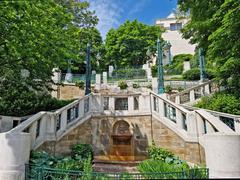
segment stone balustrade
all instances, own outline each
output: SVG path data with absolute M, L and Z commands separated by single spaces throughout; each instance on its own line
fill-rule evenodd
M 91 94 L 75 101 L 64 107 L 54 112 L 40 112 L 33 116 L 8 132 L 7 133 L 12 137 L 7 144 L 7 136 L 0 134 L 0 142 L 4 142 L 2 148 L 6 150 L 2 151 L 7 153 L 8 145 L 14 142 L 16 143 L 13 147 L 18 146 L 22 150 L 24 146 L 29 147 L 26 151 L 30 153 L 30 149 L 36 149 L 46 141 L 57 141 L 76 127 L 92 117 L 105 116 L 121 117 L 122 116 L 136 116 L 147 115 L 151 116 L 173 131 L 186 142 L 191 143 L 197 143 L 201 144 L 203 148 L 207 148 L 204 138 L 207 135 L 215 133 L 229 133 L 236 134 L 236 132 L 221 121 L 215 116 L 204 110 L 193 110 L 185 108 L 169 100 L 165 97 L 150 91 L 148 92 L 141 92 L 103 93 Z M 27 157 L 19 160 L 18 164 L 22 164 L 17 171 L 19 175 L 20 172 L 20 177 L 24 177 L 24 169 L 21 169 L 26 161 Z M 200 89 L 204 86 L 203 94 L 210 91 L 209 81 L 208 83 L 201 84 Z M 21 144 L 17 144 L 13 138 L 15 135 L 21 137 Z M 3 170 L 0 166 L 0 177 L 6 177 L 5 171 L 1 173 Z M 8 161 L 3 154 L 0 157 L 0 162 L 4 161 Z M 14 176 L 9 176 L 9 179 L 15 179 L 15 173 Z M 194 88 L 187 92 L 195 92 L 195 88 Z M 239 132 L 239 123 L 235 127 Z M 208 160 L 207 162 L 210 162 L 210 169 L 212 161 Z M 204 87 L 209 86 L 209 91 Z M 11 166 L 11 161 L 9 166 Z
M 174 102 L 178 104 L 192 103 L 199 99 L 203 96 L 206 96 L 212 93 L 219 91 L 219 90 L 218 86 L 213 82 L 215 81 L 207 81 L 191 88 L 185 90 L 175 94 L 168 96 L 168 100 L 169 99 Z

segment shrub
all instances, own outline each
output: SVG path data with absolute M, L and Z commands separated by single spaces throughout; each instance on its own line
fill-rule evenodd
M 89 144 L 77 144 L 73 146 L 72 149 L 72 157 L 78 160 L 79 159 L 86 159 L 90 157 L 91 159 L 93 156 L 93 150 L 91 145 Z
M 167 93 L 171 93 L 173 89 L 172 88 L 170 85 L 167 85 L 165 88 L 165 92 Z
M 148 84 L 147 87 L 148 88 L 152 90 L 152 84 Z
M 187 80 L 199 80 L 200 78 L 200 70 L 197 68 L 193 68 L 195 69 L 191 69 L 183 73 L 183 78 Z
M 185 89 L 181 87 L 178 87 L 177 90 L 179 92 L 183 91 Z
M 118 88 L 119 86 L 121 90 L 126 89 L 127 89 L 128 86 L 126 82 L 124 81 L 119 81 L 118 84 Z
M 79 87 L 80 89 L 84 89 L 85 85 L 85 82 L 83 81 L 76 81 L 75 84 L 75 86 Z
M 139 84 L 133 83 L 133 88 L 139 88 L 140 87 Z
M 232 94 L 227 94 L 227 92 L 221 92 L 219 93 L 215 93 L 213 96 L 209 97 L 202 97 L 201 100 L 194 106 L 201 108 L 208 109 L 216 111 L 238 115 L 240 115 L 240 99 L 236 96 Z
M 152 147 L 151 145 L 148 149 L 148 154 L 149 158 L 156 160 L 158 160 L 165 161 L 167 157 L 169 158 L 173 158 L 174 156 L 174 154 L 166 149 L 157 147 L 154 144 Z

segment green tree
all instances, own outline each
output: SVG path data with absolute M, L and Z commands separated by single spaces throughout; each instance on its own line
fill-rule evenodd
M 10 112 L 16 112 L 16 106 L 19 111 L 23 111 L 21 115 L 25 115 L 34 112 L 30 110 L 38 110 L 31 102 L 32 99 L 40 105 L 42 100 L 43 102 L 44 94 L 49 94 L 49 90 L 51 90 L 51 82 L 52 69 L 66 63 L 66 59 L 79 59 L 80 37 L 80 26 L 75 24 L 76 14 L 72 13 L 66 5 L 62 5 L 60 1 L 49 0 L 47 1 L 30 1 L 24 0 L 22 1 L 1 1 L 0 4 L 0 65 L 0 115 L 5 113 L 4 109 L 9 109 Z M 25 69 L 30 75 L 26 77 L 22 77 L 21 72 Z M 95 22 L 91 23 L 91 17 L 89 21 L 82 21 L 82 26 L 87 22 L 89 26 L 96 23 Z M 84 5 L 78 15 L 88 12 Z M 28 113 L 22 109 L 29 109 Z M 86 16 L 91 16 L 91 14 L 86 14 Z
M 127 21 L 123 24 L 117 29 L 112 29 L 107 33 L 106 40 L 106 60 L 108 61 L 108 65 L 110 64 L 118 67 L 119 68 L 133 67 L 137 67 L 144 64 L 149 57 L 145 54 L 149 48 L 151 54 L 155 54 L 156 50 L 156 41 L 158 37 L 161 37 L 162 30 L 156 26 L 149 26 L 135 20 L 133 21 Z
M 219 1 L 211 0 L 210 1 L 204 0 L 187 0 L 189 1 L 182 0 L 178 0 L 178 3 L 183 11 L 190 12 L 190 20 L 188 24 L 183 28 L 183 36 L 186 38 L 190 38 L 192 43 L 197 43 L 199 47 L 204 47 L 207 58 L 215 64 L 214 68 L 217 69 L 217 76 L 221 83 L 223 85 L 228 88 L 230 92 L 238 94 L 240 96 L 239 90 L 240 86 L 240 50 L 239 33 L 240 25 L 239 21 L 240 15 L 239 11 L 240 7 L 240 4 L 238 0 L 217 0 Z

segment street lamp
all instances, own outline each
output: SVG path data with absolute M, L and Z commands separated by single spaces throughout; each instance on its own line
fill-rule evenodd
M 85 95 L 87 95 L 91 93 L 91 66 L 90 59 L 90 55 L 91 47 L 89 42 L 87 45 L 86 63 L 86 82 Z
M 163 72 L 163 68 L 162 57 L 163 57 L 162 53 L 162 49 L 160 41 L 160 40 L 158 37 L 157 44 L 157 54 L 158 70 L 158 94 L 163 94 L 164 92 L 164 85 Z
M 204 55 L 203 48 L 199 48 L 199 58 L 200 72 L 200 81 L 202 81 L 202 82 L 207 79 L 206 76 L 205 63 L 205 59 Z

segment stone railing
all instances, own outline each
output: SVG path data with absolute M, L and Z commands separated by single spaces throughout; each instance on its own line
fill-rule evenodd
M 89 96 L 85 96 L 84 98 L 77 100 L 58 110 L 54 112 L 40 112 L 33 116 L 16 127 L 10 131 L 8 132 L 14 134 L 23 132 L 28 133 L 30 134 L 31 144 L 31 148 L 34 149 L 38 148 L 41 144 L 45 142 L 45 141 L 56 140 L 62 137 L 68 130 L 69 129 L 77 123 L 84 120 L 86 117 L 90 117 L 91 113 L 90 106 L 91 108 L 91 100 L 92 96 L 90 94 Z
M 153 117 L 157 118 L 169 128 L 176 133 L 187 142 L 199 142 L 204 148 L 204 143 L 202 139 L 198 139 L 204 136 L 202 135 L 209 134 L 214 132 L 231 133 L 235 132 L 229 127 L 217 118 L 204 110 L 196 110 L 191 111 L 171 101 L 152 92 L 151 93 L 151 108 Z
M 230 128 L 234 131 L 240 133 L 240 115 L 236 115 L 225 113 L 215 111 L 204 109 L 204 111 L 209 113 L 216 118 L 226 124 Z M 201 113 L 203 109 L 201 109 L 199 108 L 186 105 L 180 105 L 186 109 L 193 111 L 194 109 L 197 112 L 201 111 Z
M 168 100 L 169 98 L 171 101 L 176 103 L 179 104 L 191 103 L 194 102 L 199 99 L 203 96 L 206 96 L 218 91 L 219 91 L 219 89 L 216 83 L 213 82 L 215 81 L 207 81 L 191 88 L 185 90 L 175 94 L 168 96 Z

